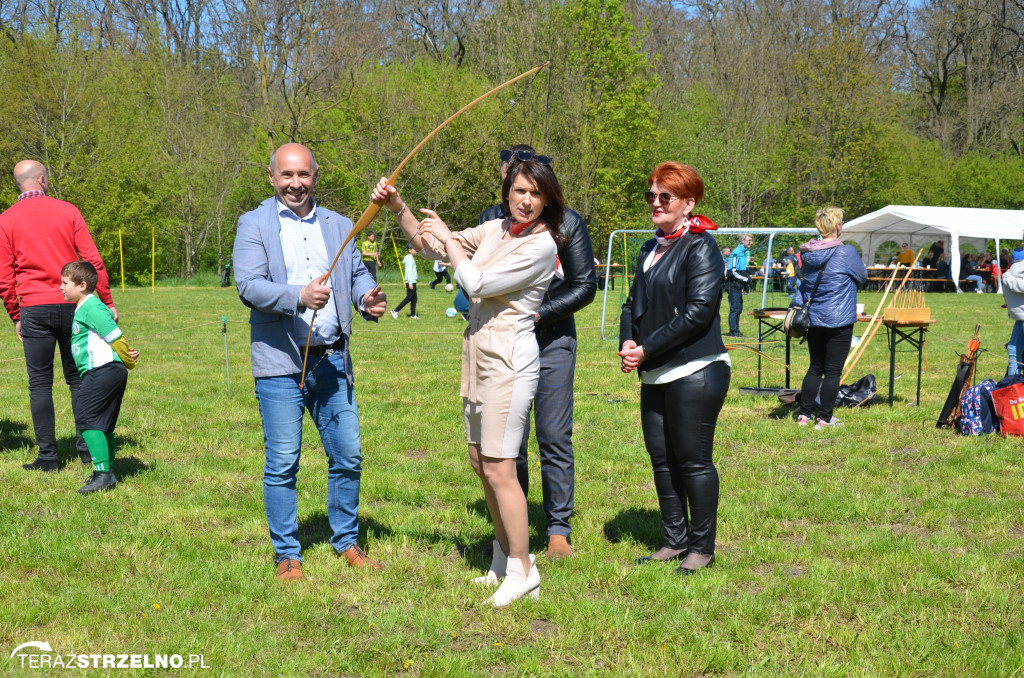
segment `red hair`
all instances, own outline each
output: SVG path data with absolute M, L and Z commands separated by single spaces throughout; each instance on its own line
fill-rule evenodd
M 670 161 L 658 165 L 647 178 L 649 186 L 656 182 L 676 196 L 683 199 L 692 198 L 696 204 L 700 202 L 704 195 L 704 183 L 697 170 L 690 166 Z

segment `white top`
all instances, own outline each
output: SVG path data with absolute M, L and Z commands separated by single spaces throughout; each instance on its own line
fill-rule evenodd
M 317 215 L 316 204 L 306 218 L 301 218 L 278 200 L 277 204 L 279 217 L 281 245 L 287 273 L 287 284 L 305 286 L 326 272 L 331 264 Z M 316 346 L 333 344 L 341 338 L 341 328 L 335 304 L 330 302 L 317 312 L 309 345 Z M 306 307 L 299 317 L 308 325 L 312 321 L 314 310 Z

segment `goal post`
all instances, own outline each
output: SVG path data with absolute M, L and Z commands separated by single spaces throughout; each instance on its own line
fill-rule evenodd
M 787 305 L 790 300 L 783 284 L 780 288 L 781 273 L 784 269 L 778 262 L 790 246 L 796 248 L 819 232 L 814 228 L 720 228 L 708 233 L 714 238 L 720 250 L 735 247 L 743 235 L 752 235 L 753 243 L 749 249 L 748 268 L 757 284 L 761 285 L 761 308 L 777 303 Z M 599 286 L 603 288 L 601 323 L 601 336 L 604 341 L 618 339 L 618 326 L 619 308 L 626 299 L 641 245 L 654 236 L 654 229 L 623 229 L 613 231 L 609 235 L 605 259 L 598 267 Z M 609 295 L 619 300 L 612 310 L 614 316 L 609 327 L 608 312 Z

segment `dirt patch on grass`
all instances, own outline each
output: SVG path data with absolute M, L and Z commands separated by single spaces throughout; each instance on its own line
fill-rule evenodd
M 558 625 L 546 620 L 538 619 L 533 619 L 530 624 L 530 629 L 535 637 L 549 637 L 557 635 L 559 633 L 559 629 Z
M 429 455 L 428 451 L 422 448 L 414 448 L 416 449 L 405 450 L 404 455 L 407 459 L 422 460 L 428 459 Z
M 889 453 L 892 458 L 895 465 L 902 468 L 915 467 L 927 463 L 928 459 L 915 447 L 900 447 L 891 449 L 890 448 Z
M 803 568 L 789 564 L 779 563 L 764 563 L 753 566 L 752 571 L 756 574 L 766 576 L 774 575 L 783 577 L 796 578 L 804 575 L 807 572 Z
M 888 526 L 890 530 L 893 534 L 898 536 L 929 537 L 933 532 L 921 526 L 904 523 L 893 523 Z

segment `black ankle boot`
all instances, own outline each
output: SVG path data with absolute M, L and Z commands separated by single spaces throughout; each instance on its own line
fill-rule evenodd
M 105 472 L 94 472 L 92 476 L 78 491 L 79 493 L 86 494 L 100 490 L 111 489 L 115 486 L 117 482 L 116 478 L 112 472 L 109 471 Z
M 60 470 L 59 462 L 56 460 L 46 460 L 38 458 L 28 464 L 23 464 L 22 468 L 26 470 L 40 470 L 46 472 L 52 472 Z

